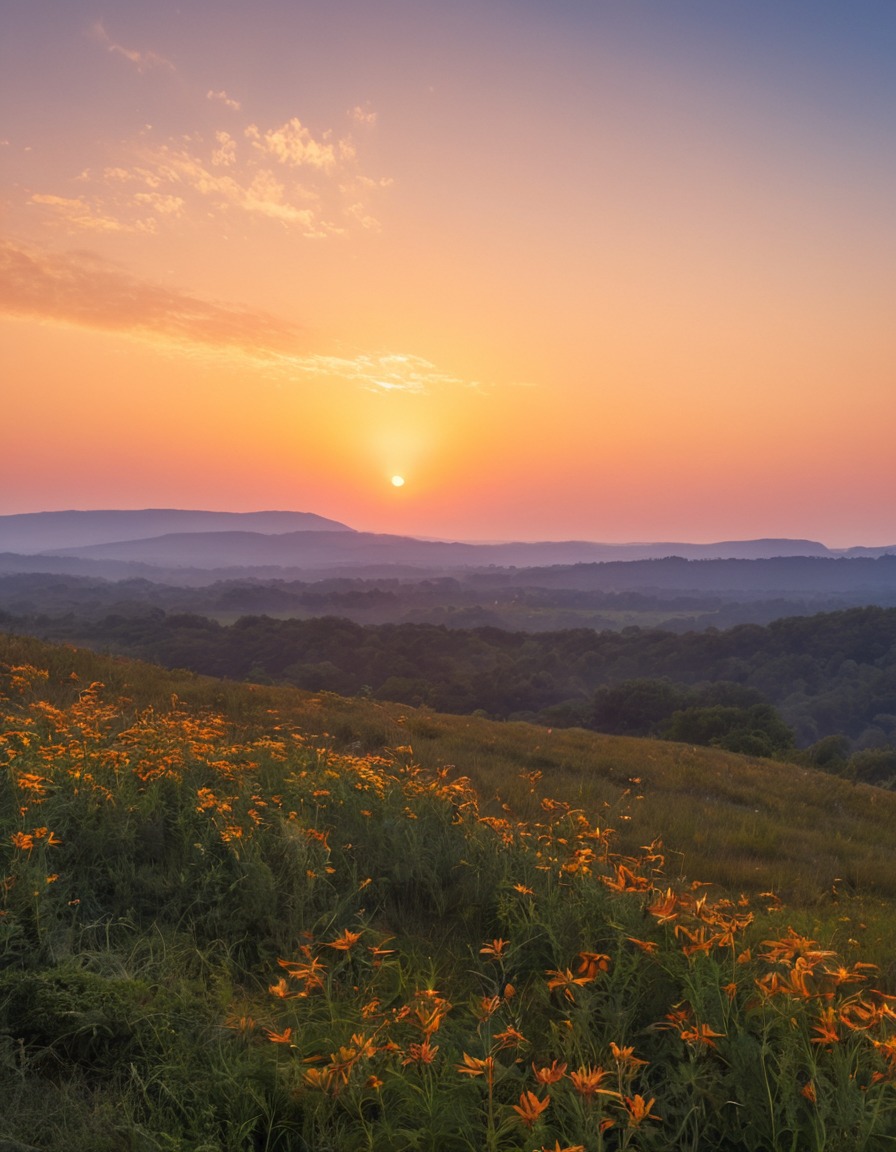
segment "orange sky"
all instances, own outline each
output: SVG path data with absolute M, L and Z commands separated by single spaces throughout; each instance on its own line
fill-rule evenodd
M 34 0 L 0 16 L 3 127 L 0 310 L 4 430 L 0 469 L 0 513 L 99 507 L 289 508 L 316 512 L 364 529 L 469 539 L 715 540 L 767 536 L 813 537 L 833 546 L 896 541 L 896 215 L 896 11 L 890 3 L 716 2 L 479 0 L 300 3 L 74 4 Z

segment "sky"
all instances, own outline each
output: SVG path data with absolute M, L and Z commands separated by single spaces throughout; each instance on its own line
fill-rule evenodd
M 0 514 L 79 508 L 290 509 L 315 512 L 364 530 L 470 540 L 712 541 L 766 537 L 813 538 L 834 547 L 896 543 L 896 4 L 887 0 L 261 0 L 251 5 L 223 0 L 9 0 L 0 11 Z

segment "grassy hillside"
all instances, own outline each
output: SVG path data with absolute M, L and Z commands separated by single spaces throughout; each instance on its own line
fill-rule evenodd
M 878 1149 L 896 1140 L 896 1041 L 890 972 L 872 966 L 892 934 L 894 894 L 884 852 L 896 796 L 792 767 L 682 746 L 438 715 L 375 702 L 226 683 L 20 639 L 0 640 L 0 869 L 0 1147 L 83 1150 L 522 1149 Z

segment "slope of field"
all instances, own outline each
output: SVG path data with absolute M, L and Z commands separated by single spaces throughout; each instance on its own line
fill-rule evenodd
M 885 973 L 869 962 L 868 937 L 892 923 L 893 895 L 879 849 L 896 814 L 896 797 L 776 764 L 649 742 L 470 720 L 360 701 L 215 681 L 18 638 L 0 638 L 0 1147 L 89 1152 L 230 1152 L 334 1150 L 554 1152 L 558 1149 L 729 1152 L 884 1148 L 896 1137 L 896 1019 Z M 775 867 L 800 905 L 786 909 L 769 892 L 726 893 L 693 879 L 692 864 L 726 855 L 726 833 L 741 828 L 726 866 L 752 889 Z M 863 888 L 852 896 L 832 868 Z M 834 832 L 816 827 L 830 811 Z

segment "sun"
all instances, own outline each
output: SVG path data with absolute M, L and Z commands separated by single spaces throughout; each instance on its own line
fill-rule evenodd
M 399 488 L 405 485 L 405 479 L 400 475 L 393 475 L 391 478 L 391 483 L 394 487 Z

